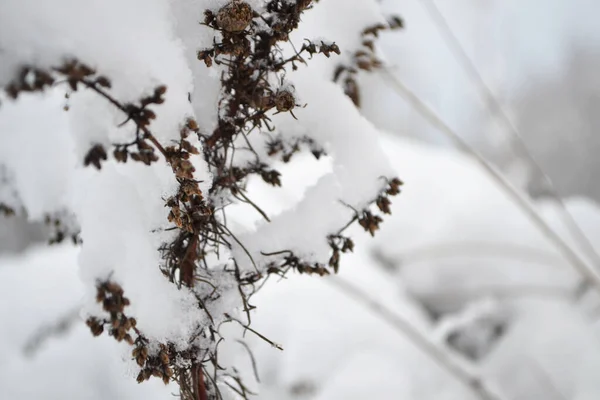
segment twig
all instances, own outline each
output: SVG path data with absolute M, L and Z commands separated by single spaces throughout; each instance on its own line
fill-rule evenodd
M 404 337 L 406 337 L 439 365 L 449 372 L 453 376 L 462 383 L 478 397 L 483 400 L 506 400 L 502 396 L 492 391 L 482 379 L 469 372 L 450 357 L 447 352 L 441 349 L 431 342 L 408 321 L 395 313 L 374 299 L 357 287 L 347 281 L 337 276 L 325 280 L 330 283 L 344 294 L 349 297 L 360 303 L 369 309 L 376 315 L 391 326 Z
M 24 353 L 29 356 L 33 356 L 46 341 L 52 337 L 56 337 L 67 333 L 72 328 L 74 324 L 80 321 L 79 314 L 80 307 L 77 306 L 63 314 L 53 323 L 40 327 L 35 334 L 34 334 L 27 340 L 23 349 Z
M 448 137 L 459 149 L 473 157 L 483 169 L 504 191 L 547 239 L 554 244 L 557 249 L 581 275 L 587 283 L 593 284 L 600 293 L 600 277 L 548 224 L 524 196 L 499 172 L 482 156 L 453 130 L 419 98 L 411 91 L 396 77 L 386 69 L 381 69 L 382 74 L 386 76 L 396 90 L 413 108 L 442 133 Z
M 246 203 L 251 205 L 267 222 L 271 222 L 270 218 L 267 215 L 260 207 L 246 196 L 240 188 L 236 185 L 235 188 L 237 192 L 243 199 Z M 241 201 L 243 200 L 239 199 L 236 194 L 232 191 L 232 195 L 237 198 Z
M 401 264 L 418 262 L 425 260 L 438 258 L 474 256 L 476 255 L 497 257 L 505 259 L 534 262 L 543 265 L 554 264 L 552 265 L 562 266 L 561 260 L 551 253 L 521 244 L 511 243 L 502 243 L 471 241 L 464 242 L 454 242 L 436 243 L 403 251 L 397 254 L 393 254 L 394 257 L 398 257 Z
M 447 20 L 436 5 L 434 0 L 421 0 L 421 1 L 452 53 L 471 80 L 475 83 L 491 115 L 499 118 L 504 126 L 517 141 L 512 142 L 514 153 L 528 163 L 535 173 L 543 179 L 546 191 L 558 206 L 559 216 L 566 227 L 581 248 L 594 263 L 596 267 L 600 269 L 600 256 L 588 238 L 569 211 L 561 196 L 558 192 L 551 179 L 545 172 L 525 144 L 522 136 L 517 128 L 511 121 L 501 105 L 466 52 L 449 25 Z M 579 292 L 584 292 L 582 287 Z
M 537 371 L 537 375 L 539 382 L 549 388 L 553 395 L 557 400 L 566 400 L 569 398 L 563 394 L 555 384 L 552 379 L 545 370 L 538 362 L 533 359 L 529 360 L 529 362 L 534 368 L 531 370 Z
M 248 345 L 243 341 L 238 339 L 239 340 L 235 340 L 242 345 L 246 350 L 248 354 L 251 361 L 253 371 L 255 378 L 258 383 L 260 383 L 260 379 L 259 377 L 258 370 L 256 362 L 254 355 Z
M 260 338 L 271 345 L 273 347 L 281 351 L 283 351 L 284 350 L 282 346 L 274 342 L 255 330 L 239 321 L 238 319 L 234 318 L 228 314 L 225 314 L 225 317 L 232 321 L 234 321 L 241 325 L 244 329 L 249 331 L 253 333 Z
M 191 371 L 192 377 L 193 391 L 195 400 L 208 400 L 208 397 L 204 380 L 204 376 L 201 364 L 195 363 L 192 367 Z

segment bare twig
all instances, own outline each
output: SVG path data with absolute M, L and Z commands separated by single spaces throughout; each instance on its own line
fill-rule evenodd
M 551 393 L 556 400 L 566 400 L 569 398 L 563 394 L 553 381 L 552 377 L 547 373 L 543 366 L 533 359 L 530 359 L 529 362 L 533 366 L 532 371 L 537 372 L 536 376 L 541 384 L 548 388 Z
M 587 283 L 594 286 L 600 293 L 600 277 L 596 271 L 571 248 L 561 236 L 556 233 L 540 215 L 527 198 L 517 189 L 481 155 L 450 127 L 413 92 L 409 89 L 394 75 L 385 68 L 380 71 L 392 85 L 395 90 L 420 114 L 437 129 L 451 140 L 459 149 L 472 156 L 490 177 L 512 200 L 538 229 L 560 252 L 579 273 Z
M 398 254 L 401 263 L 412 263 L 430 259 L 454 257 L 467 257 L 480 256 L 522 261 L 527 261 L 543 265 L 548 265 L 563 266 L 563 260 L 552 253 L 521 244 L 513 243 L 503 243 L 471 241 L 465 242 L 454 242 L 436 243 L 403 251 Z
M 514 153 L 529 164 L 534 173 L 541 177 L 547 193 L 558 206 L 559 216 L 566 227 L 579 246 L 593 262 L 596 268 L 600 268 L 600 256 L 588 238 L 569 211 L 561 196 L 558 192 L 551 179 L 545 172 L 525 144 L 522 136 L 517 128 L 512 122 L 474 64 L 453 32 L 447 20 L 436 5 L 434 0 L 421 0 L 421 3 L 428 12 L 435 25 L 456 59 L 469 77 L 476 85 L 491 115 L 498 118 L 515 140 L 512 141 Z M 579 292 L 582 292 L 587 285 L 585 281 Z
M 440 348 L 431 342 L 406 319 L 398 315 L 371 297 L 366 293 L 354 285 L 338 276 L 325 280 L 330 283 L 344 294 L 365 306 L 381 319 L 393 327 L 398 333 L 407 338 L 434 361 L 467 387 L 470 391 L 480 399 L 485 400 L 506 400 L 500 394 L 496 393 L 479 377 L 472 374 L 454 360 L 452 358 L 447 351 Z
M 79 305 L 66 312 L 51 324 L 45 325 L 40 328 L 27 340 L 23 349 L 26 355 L 33 356 L 46 341 L 53 337 L 57 337 L 66 334 L 79 320 Z

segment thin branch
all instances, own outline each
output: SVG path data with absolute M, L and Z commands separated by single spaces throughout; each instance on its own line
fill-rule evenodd
M 515 243 L 506 243 L 470 241 L 463 242 L 448 242 L 431 244 L 403 251 L 397 254 L 391 254 L 389 255 L 398 258 L 401 264 L 419 262 L 430 259 L 456 257 L 469 257 L 478 256 L 499 258 L 519 261 L 527 261 L 545 265 L 563 266 L 562 259 L 550 252 L 537 249 L 533 247 Z
M 130 112 L 118 101 L 108 93 L 102 89 L 96 84 L 88 81 L 85 79 L 78 80 L 85 86 L 91 90 L 92 90 L 104 98 L 121 111 L 130 117 Z M 142 130 L 146 138 L 150 140 L 161 153 L 165 158 L 168 163 L 170 159 L 166 152 L 164 148 L 153 135 L 148 128 L 134 121 L 137 127 Z
M 497 117 L 516 140 L 512 142 L 514 153 L 529 164 L 533 171 L 543 179 L 546 191 L 558 206 L 559 216 L 564 224 L 579 246 L 593 262 L 596 268 L 600 268 L 600 256 L 588 238 L 569 211 L 549 176 L 548 176 L 527 147 L 517 127 L 513 124 L 502 106 L 493 93 L 453 32 L 447 20 L 436 5 L 434 0 L 421 0 L 421 3 L 427 11 L 455 58 L 479 90 L 481 96 L 485 101 L 486 106 L 492 117 Z M 584 292 L 582 287 L 579 292 Z
M 580 273 L 586 283 L 594 286 L 600 293 L 600 277 L 566 242 L 561 236 L 556 233 L 540 215 L 525 196 L 517 189 L 481 155 L 450 127 L 418 97 L 402 83 L 399 79 L 386 69 L 380 70 L 399 94 L 420 114 L 431 124 L 450 139 L 459 149 L 473 157 L 493 181 L 497 183 L 538 229 L 557 249 L 567 259 L 574 269 Z
M 235 340 L 242 345 L 246 350 L 248 354 L 251 361 L 253 371 L 255 378 L 258 383 L 260 383 L 260 378 L 258 372 L 257 364 L 254 355 L 248 345 L 244 341 L 237 339 L 239 340 Z
M 80 321 L 79 314 L 80 306 L 76 306 L 59 317 L 57 320 L 50 324 L 41 327 L 27 340 L 23 349 L 24 353 L 29 356 L 33 356 L 48 339 L 66 334 L 71 330 L 76 323 Z
M 270 218 L 267 215 L 260 207 L 246 196 L 240 188 L 236 185 L 235 184 L 235 189 L 237 189 L 237 194 L 242 195 L 242 199 L 238 198 L 236 194 L 232 190 L 232 195 L 238 199 L 238 200 L 243 201 L 252 206 L 267 222 L 271 222 Z
M 444 350 L 435 345 L 413 326 L 409 321 L 398 315 L 374 299 L 357 287 L 347 281 L 337 276 L 325 280 L 344 294 L 361 304 L 370 310 L 377 316 L 394 328 L 395 331 L 407 338 L 434 361 L 467 387 L 474 395 L 483 400 L 506 400 L 505 398 L 491 390 L 488 386 L 485 381 L 469 372 L 459 364 Z
M 263 335 L 237 319 L 232 317 L 228 314 L 225 314 L 225 317 L 232 321 L 236 322 L 246 330 L 250 331 L 261 339 L 268 343 L 273 347 L 281 351 L 283 351 L 284 350 L 282 346 L 274 342 Z
M 566 400 L 569 398 L 562 393 L 553 381 L 553 379 L 539 363 L 533 359 L 528 362 L 533 365 L 532 371 L 537 372 L 536 376 L 537 376 L 539 382 L 550 390 L 555 398 L 555 399 L 560 400 Z

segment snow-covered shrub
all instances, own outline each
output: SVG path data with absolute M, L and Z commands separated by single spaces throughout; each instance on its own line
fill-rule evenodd
M 353 250 L 353 242 L 344 231 L 354 221 L 373 236 L 401 185 L 377 143 L 375 128 L 357 112 L 358 90 L 352 76 L 357 68 L 368 70 L 378 65 L 372 39 L 383 29 L 402 27 L 399 18 L 383 19 L 375 1 L 357 2 L 352 14 L 340 13 L 340 25 L 313 24 L 311 34 L 325 35 L 336 42 L 297 36 L 301 19 L 316 4 L 311 0 L 119 0 L 61 1 L 9 0 L 0 4 L 0 87 L 5 88 L 1 106 L 9 109 L 0 124 L 0 160 L 3 177 L 1 208 L 5 213 L 21 213 L 54 226 L 53 242 L 69 237 L 82 245 L 78 261 L 87 290 L 83 313 L 93 335 L 107 334 L 130 345 L 129 353 L 137 365 L 138 383 L 155 376 L 167 383 L 176 381 L 183 399 L 223 398 L 226 386 L 241 394 L 246 390 L 232 369 L 222 368 L 216 354 L 223 339 L 219 329 L 224 322 L 233 322 L 269 341 L 250 327 L 251 298 L 270 275 L 286 275 L 289 271 L 322 275 L 338 271 L 341 254 Z M 295 185 L 276 169 L 279 162 L 294 162 L 295 154 L 304 149 L 331 161 L 331 170 L 305 191 L 300 201 L 279 213 L 263 208 L 253 200 L 247 182 L 258 177 L 270 186 Z M 245 229 L 226 217 L 231 205 L 244 206 L 244 213 L 256 213 L 263 221 Z M 344 89 L 332 82 L 344 75 Z M 330 2 L 341 11 L 348 3 Z

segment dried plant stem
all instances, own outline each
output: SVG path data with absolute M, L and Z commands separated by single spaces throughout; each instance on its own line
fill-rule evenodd
M 395 76 L 385 68 L 380 71 L 388 80 L 397 93 L 402 97 L 421 115 L 431 124 L 450 139 L 459 149 L 472 156 L 490 177 L 513 201 L 539 230 L 557 249 L 580 275 L 588 285 L 593 285 L 600 294 L 600 277 L 595 270 L 590 267 L 566 242 L 561 236 L 556 233 L 540 215 L 527 198 L 516 188 L 481 155 L 451 128 L 430 108 Z
M 202 367 L 200 363 L 195 363 L 192 368 L 191 373 L 192 373 L 193 391 L 195 399 L 193 400 L 208 400 L 208 396 L 206 390 L 203 373 Z
M 422 262 L 428 260 L 441 258 L 444 259 L 449 258 L 472 257 L 479 256 L 527 262 L 549 266 L 564 266 L 564 260 L 552 252 L 542 250 L 529 246 L 521 244 L 505 242 L 465 241 L 458 242 L 444 242 L 434 243 L 403 250 L 399 253 L 393 253 L 389 255 L 398 259 L 401 264 Z
M 96 84 L 85 79 L 80 79 L 79 82 L 105 99 L 118 109 L 124 113 L 129 116 L 129 111 L 118 101 L 108 93 Z M 143 126 L 136 122 L 136 126 L 142 131 L 147 139 L 149 139 L 165 158 L 167 162 L 169 162 L 169 158 L 164 147 L 160 143 L 154 136 L 147 127 Z
M 347 296 L 362 304 L 383 320 L 393 327 L 398 333 L 407 338 L 440 366 L 450 373 L 454 377 L 462 383 L 478 398 L 484 400 L 506 400 L 505 398 L 491 390 L 488 386 L 485 381 L 471 373 L 451 358 L 448 352 L 440 348 L 431 342 L 408 321 L 395 313 L 374 299 L 354 285 L 338 276 L 329 278 L 325 281 L 331 284 Z
M 421 3 L 427 11 L 455 58 L 468 76 L 472 80 L 479 91 L 491 116 L 498 118 L 515 140 L 512 142 L 515 155 L 525 161 L 535 173 L 542 178 L 547 193 L 558 206 L 559 216 L 566 227 L 579 246 L 593 262 L 596 268 L 600 267 L 600 256 L 586 235 L 568 210 L 562 198 L 556 189 L 551 179 L 536 160 L 527 147 L 517 127 L 513 124 L 502 106 L 493 93 L 453 32 L 447 20 L 436 5 L 434 0 L 421 0 Z
M 553 397 L 557 400 L 566 400 L 569 398 L 563 394 L 553 381 L 552 377 L 546 372 L 542 365 L 539 364 L 534 358 L 528 361 L 533 366 L 532 370 L 535 374 L 538 381 L 553 394 L 552 398 Z
M 76 323 L 80 322 L 79 313 L 81 306 L 78 305 L 67 311 L 61 315 L 53 323 L 42 326 L 27 340 L 23 349 L 24 353 L 29 356 L 33 356 L 47 340 L 51 339 L 51 338 L 66 334 L 71 330 Z

